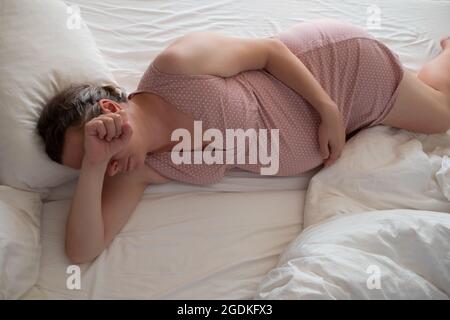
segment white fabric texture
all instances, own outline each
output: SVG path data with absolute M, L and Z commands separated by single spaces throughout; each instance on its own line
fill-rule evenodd
M 312 176 L 318 172 L 321 168 L 315 168 L 298 176 L 286 177 L 270 177 L 240 170 L 230 170 L 220 182 L 212 185 L 194 185 L 181 183 L 174 181 L 158 185 L 151 185 L 144 190 L 144 194 L 165 194 L 174 193 L 207 192 L 246 192 L 292 190 L 306 190 Z M 70 199 L 73 194 L 77 181 L 74 180 L 67 183 L 50 189 L 48 193 L 43 193 L 42 197 L 44 201 L 53 201 L 57 200 Z
M 377 126 L 361 132 L 348 141 L 340 158 L 334 165 L 319 172 L 311 180 L 308 188 L 304 214 L 305 226 L 316 224 L 334 216 L 365 211 L 402 208 L 446 212 L 450 212 L 450 201 L 444 196 L 450 192 L 450 186 L 445 181 L 443 173 L 448 171 L 445 155 L 450 155 L 450 132 L 432 135 L 417 134 L 385 126 Z
M 106 250 L 92 263 L 81 265 L 81 290 L 69 290 L 65 287 L 68 276 L 66 271 L 70 263 L 64 253 L 64 229 L 70 201 L 66 200 L 48 202 L 44 206 L 42 237 L 43 246 L 38 284 L 23 298 L 30 299 L 219 299 L 252 298 L 261 278 L 277 263 L 280 254 L 294 237 L 301 231 L 304 191 L 271 191 L 269 192 L 223 193 L 185 193 L 177 195 L 145 195 L 127 224 Z M 279 204 L 284 206 L 285 210 L 280 210 Z
M 311 179 L 305 199 L 304 226 L 309 228 L 301 233 L 283 254 L 277 267 L 266 276 L 257 292 L 256 298 L 264 299 L 450 299 L 450 203 L 447 197 L 450 191 L 448 180 L 448 156 L 450 152 L 450 132 L 431 135 L 417 134 L 384 126 L 377 126 L 360 132 L 348 142 L 341 156 L 333 166 L 322 170 Z M 375 266 L 382 276 L 382 287 L 375 290 L 368 287 L 366 269 L 370 266 Z
M 287 249 L 282 255 L 277 267 L 270 271 L 261 283 L 256 295 L 256 299 L 448 299 L 450 295 L 450 219 L 447 213 L 398 209 L 394 210 L 376 211 L 335 218 L 306 229 Z
M 442 157 L 441 167 L 436 173 L 436 179 L 440 189 L 442 190 L 443 194 L 446 198 L 446 199 L 450 201 L 450 159 L 447 155 Z
M 5 186 L 0 186 L 0 299 L 16 299 L 20 297 L 34 285 L 38 279 L 41 250 L 40 231 L 40 217 L 42 205 L 39 194 L 30 192 L 21 191 Z
M 67 24 L 67 7 L 63 2 L 55 0 L 32 1 L 22 0 L 3 0 L 0 9 L 0 112 L 0 183 L 23 189 L 41 191 L 72 179 L 77 175 L 77 171 L 57 164 L 49 159 L 44 150 L 42 141 L 35 131 L 38 118 L 43 106 L 58 92 L 72 84 L 89 82 L 103 84 L 114 82 L 112 77 L 97 48 L 90 32 L 84 23 L 80 23 L 79 28 Z
M 449 5 L 447 0 L 436 1 L 420 0 L 405 1 L 375 0 L 369 2 L 324 0 L 289 0 L 273 2 L 275 0 L 187 0 L 183 1 L 169 0 L 154 0 L 150 2 L 137 0 L 110 0 L 98 2 L 87 0 L 65 0 L 67 4 L 80 7 L 81 15 L 88 25 L 96 40 L 98 46 L 118 83 L 130 92 L 135 89 L 144 70 L 157 54 L 178 37 L 193 31 L 212 31 L 230 35 L 250 37 L 266 37 L 286 29 L 295 23 L 321 18 L 341 19 L 362 27 L 379 39 L 400 55 L 402 62 L 411 69 L 418 70 L 422 65 L 440 52 L 439 38 L 448 35 L 450 24 L 448 17 Z M 380 24 L 377 28 L 377 17 Z

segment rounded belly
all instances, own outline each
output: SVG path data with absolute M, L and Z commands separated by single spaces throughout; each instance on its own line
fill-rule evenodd
M 344 22 L 328 19 L 323 19 L 295 25 L 289 29 L 279 34 L 279 37 L 286 45 L 305 65 L 337 105 L 343 114 L 347 135 L 362 128 L 379 123 L 380 118 L 388 112 L 392 106 L 397 94 L 397 88 L 403 76 L 404 71 L 397 55 L 382 43 L 366 32 L 363 28 Z

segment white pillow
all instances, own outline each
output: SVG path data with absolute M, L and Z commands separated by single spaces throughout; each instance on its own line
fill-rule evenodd
M 40 229 L 40 216 L 42 205 L 39 194 L 25 191 L 21 191 L 5 186 L 0 186 L 0 299 L 16 299 L 20 297 L 36 283 L 38 278 L 41 252 Z
M 2 0 L 0 15 L 0 149 L 0 183 L 28 190 L 48 191 L 44 188 L 55 186 L 75 178 L 79 172 L 53 162 L 45 153 L 43 143 L 35 130 L 41 109 L 56 93 L 72 84 L 86 82 L 103 84 L 114 83 L 113 78 L 101 56 L 87 26 L 81 20 L 78 29 L 75 12 L 61 1 L 51 0 L 32 1 L 26 0 Z

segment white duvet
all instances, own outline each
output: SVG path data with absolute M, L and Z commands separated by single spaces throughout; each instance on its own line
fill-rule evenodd
M 404 208 L 445 212 L 450 212 L 450 201 L 447 197 L 450 191 L 450 169 L 448 163 L 448 157 L 450 153 L 450 133 L 430 135 L 416 134 L 407 131 L 384 126 L 378 126 L 360 132 L 347 143 L 340 159 L 329 169 L 322 170 L 311 179 L 307 193 L 304 217 L 306 226 L 318 223 L 328 218 L 339 215 L 375 210 Z
M 282 255 L 277 267 L 268 273 L 258 289 L 256 298 L 273 299 L 448 299 L 450 294 L 450 219 L 447 213 L 400 209 L 375 211 L 351 215 L 332 219 L 307 229 L 294 241 Z
M 335 165 L 321 171 L 312 178 L 305 198 L 304 226 L 308 227 L 290 245 L 283 254 L 276 268 L 269 272 L 262 282 L 255 298 L 277 299 L 448 299 L 450 294 L 450 203 L 448 196 L 450 189 L 450 168 L 448 162 L 450 151 L 450 134 L 424 135 L 415 134 L 402 130 L 379 126 L 361 132 L 348 142 L 342 155 Z

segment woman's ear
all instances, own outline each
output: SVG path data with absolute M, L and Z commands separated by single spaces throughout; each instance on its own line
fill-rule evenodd
M 118 160 L 113 160 L 111 159 L 107 166 L 106 172 L 108 176 L 114 176 L 119 173 L 120 169 L 119 168 L 119 164 Z
M 98 101 L 99 105 L 101 108 L 103 113 L 107 113 L 111 112 L 114 113 L 120 111 L 122 108 L 119 103 L 109 99 L 102 99 Z

